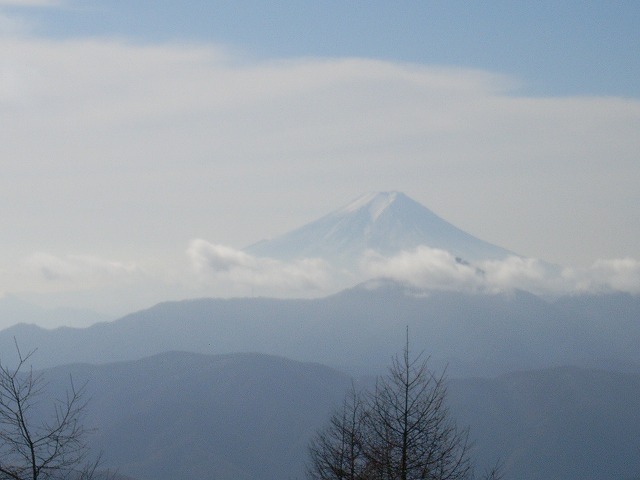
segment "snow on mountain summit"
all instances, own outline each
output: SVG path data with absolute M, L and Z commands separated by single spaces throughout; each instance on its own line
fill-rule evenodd
M 481 240 L 461 230 L 439 217 L 430 210 L 400 192 L 377 192 L 364 195 L 345 206 L 317 220 L 276 238 L 259 242 L 245 249 L 249 254 L 285 260 L 308 258 L 322 258 L 334 264 L 344 266 L 355 265 L 366 251 L 372 250 L 386 256 L 393 255 L 423 246 L 445 250 L 457 257 L 470 261 L 507 258 L 511 252 Z
M 346 214 L 352 213 L 360 209 L 365 208 L 369 211 L 372 221 L 376 221 L 381 214 L 395 201 L 399 194 L 398 192 L 379 192 L 366 194 L 357 199 L 336 213 L 344 212 Z

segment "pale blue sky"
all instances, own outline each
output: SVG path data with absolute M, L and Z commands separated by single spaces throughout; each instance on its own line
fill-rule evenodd
M 640 96 L 640 1 L 537 0 L 533 1 L 416 1 L 406 2 L 384 1 L 303 1 L 287 0 L 276 2 L 238 0 L 225 2 L 205 0 L 67 0 L 65 9 L 43 8 L 29 11 L 28 16 L 39 22 L 38 29 L 43 34 L 59 37 L 119 35 L 144 42 L 173 41 L 211 42 L 241 49 L 250 55 L 262 58 L 285 58 L 305 56 L 334 57 L 351 56 L 484 69 L 516 76 L 521 79 L 524 93 L 563 95 L 582 94 Z
M 551 279 L 535 260 L 492 265 L 497 285 L 534 286 L 538 291 L 640 291 L 640 54 L 640 2 L 521 1 L 305 2 L 118 0 L 0 0 L 0 245 L 0 292 L 20 295 L 48 305 L 70 304 L 121 313 L 166 299 L 222 295 L 319 295 L 333 290 L 332 273 L 313 263 L 294 266 L 240 256 L 237 249 L 295 228 L 372 191 L 402 191 L 463 230 L 519 254 L 567 267 Z M 241 262 L 228 272 L 211 271 L 201 260 L 203 250 Z M 299 278 L 319 279 L 313 290 L 280 291 L 277 284 L 294 286 Z

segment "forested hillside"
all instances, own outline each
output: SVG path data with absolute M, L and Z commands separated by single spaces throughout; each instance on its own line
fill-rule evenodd
M 166 480 L 178 478 L 215 478 L 219 480 L 302 478 L 307 458 L 307 443 L 316 431 L 326 425 L 331 410 L 339 406 L 352 381 L 344 374 L 323 366 L 257 354 L 208 355 L 177 353 L 166 353 L 141 360 L 96 366 L 80 365 L 58 367 L 44 372 L 54 393 L 60 393 L 72 375 L 76 383 L 86 381 L 90 400 L 86 425 L 98 428 L 91 445 L 97 451 L 102 450 L 105 465 L 141 480 Z M 447 400 L 451 416 L 460 427 L 468 426 L 474 446 L 470 453 L 480 472 L 502 459 L 506 479 L 545 480 L 594 480 L 632 478 L 640 472 L 640 375 L 574 368 L 559 368 L 513 373 L 492 379 L 449 379 Z M 356 387 L 373 386 L 373 378 L 358 380 Z

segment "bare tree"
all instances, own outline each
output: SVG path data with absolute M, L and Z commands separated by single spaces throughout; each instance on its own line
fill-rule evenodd
M 467 430 L 457 428 L 446 405 L 446 387 L 443 375 L 436 375 L 428 369 L 426 359 L 410 357 L 408 338 L 402 355 L 395 357 L 387 375 L 379 378 L 373 391 L 357 397 L 350 393 L 341 409 L 332 416 L 328 427 L 319 433 L 311 443 L 310 452 L 309 478 L 316 480 L 459 480 L 472 478 Z M 349 466 L 358 466 L 349 470 Z M 497 475 L 487 477 L 495 479 Z
M 366 480 L 367 460 L 363 450 L 362 439 L 362 433 L 364 414 L 364 407 L 360 393 L 353 386 L 345 398 L 341 409 L 333 413 L 326 428 L 317 434 L 309 446 L 310 464 L 308 471 L 308 477 L 314 480 Z
M 77 388 L 71 379 L 65 398 L 53 401 L 48 416 L 42 417 L 43 406 L 41 402 L 45 386 L 42 376 L 34 372 L 32 368 L 26 365 L 33 352 L 23 356 L 16 342 L 16 348 L 18 355 L 17 366 L 11 367 L 0 363 L 0 480 L 38 480 L 93 479 L 99 461 L 88 462 L 88 448 L 84 438 L 88 432 L 81 421 L 87 404 L 84 395 L 84 387 Z

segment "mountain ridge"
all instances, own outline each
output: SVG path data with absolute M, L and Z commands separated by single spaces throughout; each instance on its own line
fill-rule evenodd
M 571 297 L 550 301 L 524 291 L 490 294 L 437 291 L 412 291 L 395 282 L 352 289 L 318 299 L 231 298 L 208 298 L 163 303 L 110 322 L 101 323 L 85 328 L 62 328 L 50 331 L 27 325 L 15 326 L 0 332 L 0 350 L 5 358 L 14 351 L 14 337 L 24 351 L 39 349 L 32 359 L 37 367 L 79 362 L 101 363 L 139 358 L 170 350 L 183 350 L 204 353 L 256 352 L 286 356 L 295 360 L 317 362 L 353 372 L 369 373 L 384 368 L 391 355 L 401 347 L 402 333 L 409 326 L 416 349 L 428 351 L 437 367 L 448 365 L 450 374 L 457 376 L 487 376 L 514 370 L 573 364 L 587 367 L 600 366 L 628 371 L 640 371 L 640 355 L 634 345 L 640 342 L 640 296 L 614 295 Z
M 245 248 L 246 253 L 283 260 L 294 260 L 304 258 L 322 258 L 334 264 L 351 266 L 357 264 L 364 253 L 370 250 L 388 256 L 422 246 L 449 251 L 454 256 L 470 261 L 503 259 L 514 254 L 508 250 L 477 238 L 453 225 L 400 191 L 369 193 L 361 196 L 345 206 L 318 219 L 270 240 L 263 240 Z
M 68 385 L 69 375 L 80 384 L 86 383 L 87 393 L 92 399 L 87 408 L 86 425 L 97 433 L 90 438 L 92 450 L 102 451 L 106 466 L 141 480 L 165 480 L 177 478 L 262 479 L 300 478 L 304 471 L 306 446 L 313 433 L 326 425 L 331 411 L 339 406 L 350 385 L 360 388 L 374 388 L 374 378 L 356 380 L 326 366 L 269 355 L 245 353 L 222 355 L 207 355 L 172 351 L 134 361 L 95 365 L 81 364 L 61 366 L 41 372 L 57 398 Z M 640 375 L 574 367 L 557 367 L 545 369 L 519 371 L 491 378 L 448 379 L 447 405 L 457 424 L 470 430 L 471 455 L 480 472 L 502 459 L 505 478 L 529 480 L 551 479 L 584 480 L 631 478 L 640 471 L 640 458 L 634 453 L 640 439 Z

